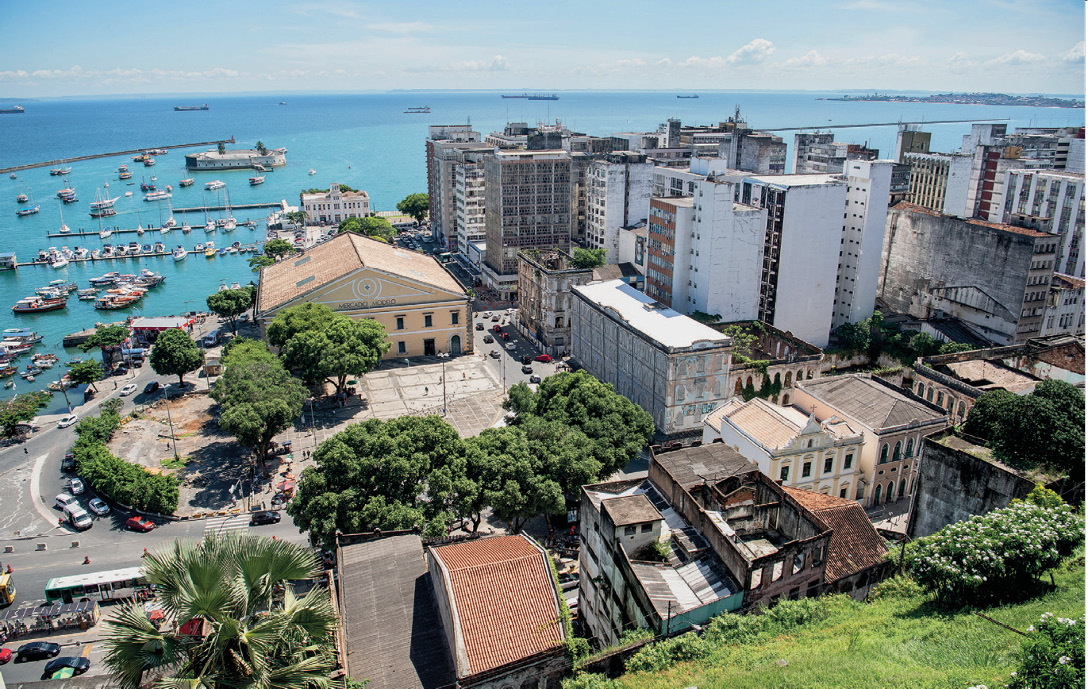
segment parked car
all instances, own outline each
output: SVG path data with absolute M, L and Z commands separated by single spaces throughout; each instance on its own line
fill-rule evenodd
M 533 370 L 531 366 L 529 365 L 523 365 L 521 369 L 523 374 L 532 374 Z
M 540 354 L 535 357 L 535 361 L 543 363 L 551 363 L 552 359 L 551 355 L 545 354 Z
M 77 504 L 73 504 L 65 508 L 64 512 L 69 524 L 78 531 L 83 531 L 89 529 L 93 526 L 93 521 L 88 513 L 82 507 Z
M 25 644 L 18 649 L 17 656 L 14 662 L 24 662 L 30 660 L 36 660 L 58 656 L 60 652 L 60 646 L 54 643 L 38 641 Z
M 99 516 L 106 516 L 110 511 L 110 507 L 100 497 L 94 497 L 89 503 L 90 510 Z
M 498 315 L 495 315 L 491 317 L 491 321 L 494 322 L 499 322 L 500 318 Z
M 502 331 L 501 326 L 499 325 L 494 325 L 491 330 L 495 333 L 501 333 Z
M 507 342 L 505 346 L 506 350 L 512 351 L 516 349 L 516 344 L 512 342 Z
M 52 679 L 54 675 L 65 669 L 71 670 L 71 675 L 79 675 L 84 673 L 90 668 L 90 659 L 78 656 L 76 657 L 62 657 L 56 658 L 45 665 L 41 679 L 46 680 Z
M 483 342 L 486 343 L 492 343 L 494 342 L 494 338 L 490 335 L 485 335 L 483 338 Z
M 489 354 L 490 357 L 496 359 L 500 358 L 500 353 L 496 350 L 491 350 Z
M 62 417 L 58 422 L 58 428 L 66 428 L 73 425 L 78 422 L 78 417 L 73 414 L 69 414 Z
M 126 526 L 129 530 L 138 531 L 146 533 L 156 528 L 155 523 L 145 517 L 137 515 L 129 518 L 126 522 Z
M 524 364 L 530 364 L 533 360 L 531 356 L 527 354 L 521 357 L 521 363 Z
M 67 493 L 61 493 L 55 497 L 54 507 L 63 510 L 69 506 L 74 504 L 78 504 L 78 500 L 73 496 Z
M 540 383 L 542 378 L 538 375 L 531 375 L 529 379 L 530 384 L 531 383 Z
M 150 381 L 144 388 L 144 394 L 149 394 L 156 391 L 161 387 L 159 381 Z
M 259 525 L 275 524 L 281 522 L 281 514 L 277 511 L 265 511 L 252 514 L 250 526 Z
M 510 337 L 508 333 L 504 332 L 500 333 L 500 338 L 505 341 L 509 341 Z
M 10 661 L 13 655 L 11 649 L 7 648 L 0 648 L 0 665 L 5 664 Z
M 483 331 L 485 328 L 484 329 L 484 325 L 481 321 L 481 323 L 477 323 L 475 326 L 475 330 L 479 331 Z
M 119 363 L 116 368 L 111 371 L 111 376 L 122 376 L 128 373 L 128 367 L 123 363 Z
M 74 453 L 70 451 L 65 454 L 60 467 L 63 472 L 69 472 L 74 470 L 75 466 Z
M 85 490 L 85 486 L 82 480 L 77 477 L 73 477 L 70 481 L 70 490 L 72 495 L 79 495 L 83 494 Z
M 127 396 L 133 394 L 137 389 L 137 385 L 134 383 L 129 383 L 122 387 L 120 391 L 120 396 Z

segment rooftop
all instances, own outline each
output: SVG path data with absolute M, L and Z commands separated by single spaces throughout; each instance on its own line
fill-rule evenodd
M 171 328 L 180 328 L 194 321 L 190 318 L 171 316 L 165 317 L 142 317 L 134 319 L 129 326 L 133 329 L 152 329 L 159 330 Z
M 416 535 L 403 535 L 342 547 L 339 551 L 342 625 L 344 630 L 346 668 L 350 677 L 370 679 L 369 689 L 429 689 L 445 686 L 455 680 L 442 623 L 435 604 L 421 540 Z
M 720 407 L 713 411 L 704 419 L 704 423 L 720 433 L 722 424 L 727 422 L 738 428 L 766 449 L 775 450 L 784 448 L 805 429 L 809 422 L 809 418 L 806 414 L 794 407 L 782 407 L 757 397 L 746 402 L 740 397 L 733 397 Z M 845 422 L 823 423 L 820 429 L 839 439 L 859 435 Z
M 963 219 L 948 215 L 905 201 L 900 201 L 891 209 L 938 217 L 945 218 L 980 226 L 1036 238 L 1053 236 L 1046 233 L 1031 229 L 1000 223 L 995 223 L 977 219 Z
M 477 674 L 554 648 L 563 643 L 565 633 L 560 617 L 558 596 L 545 552 L 523 534 L 474 540 L 434 548 L 431 552 L 444 567 L 448 581 L 446 585 L 454 606 L 471 674 Z
M 781 187 L 816 186 L 844 183 L 840 174 L 790 174 L 786 175 L 752 175 L 747 178 L 771 185 Z
M 798 388 L 840 412 L 849 416 L 873 430 L 891 428 L 916 423 L 939 422 L 945 420 L 945 415 L 931 409 L 923 403 L 911 399 L 902 394 L 863 375 L 855 374 L 815 379 L 798 384 Z
M 825 570 L 825 582 L 832 582 L 879 563 L 887 551 L 884 541 L 873 526 L 861 505 L 854 501 L 790 487 L 783 487 L 786 492 L 803 506 L 812 512 L 832 530 Z
M 660 520 L 663 516 L 644 494 L 627 496 L 610 498 L 602 501 L 602 510 L 607 512 L 615 526 L 622 526 Z
M 1039 380 L 1003 365 L 993 363 L 983 359 L 976 359 L 959 362 L 951 362 L 941 365 L 957 378 L 981 390 L 1004 389 L 1017 394 L 1027 394 L 1033 391 Z
M 713 483 L 732 476 L 758 470 L 756 465 L 722 442 L 715 442 L 697 446 L 668 450 L 660 449 L 652 450 L 652 460 L 656 462 L 664 469 L 685 489 L 706 482 Z
M 261 269 L 257 312 L 266 312 L 279 307 L 329 284 L 359 269 L 370 268 L 450 292 L 461 294 L 464 290 L 434 257 L 401 249 L 393 245 L 353 233 L 342 233 L 331 240 L 313 248 L 300 257 L 292 257 Z
M 611 316 L 627 324 L 627 326 L 666 348 L 690 348 L 729 347 L 732 343 L 730 338 L 672 309 L 662 305 L 643 293 L 619 279 L 573 287 L 574 292 L 602 309 Z
M 1085 286 L 1085 280 L 1068 275 L 1058 273 L 1054 273 L 1054 277 L 1053 284 L 1054 284 L 1064 289 L 1083 289 Z

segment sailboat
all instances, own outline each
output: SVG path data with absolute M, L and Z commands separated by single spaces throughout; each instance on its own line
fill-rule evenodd
M 71 229 L 65 224 L 63 216 L 63 203 L 58 203 L 60 214 L 61 223 L 58 232 L 61 234 L 67 234 L 71 232 Z
M 216 223 L 210 219 L 209 219 L 207 211 L 206 198 L 204 198 L 204 194 L 202 191 L 202 206 L 204 210 L 205 219 L 205 223 L 204 230 L 208 233 L 212 233 L 216 231 Z
M 40 209 L 40 205 L 33 205 L 35 206 L 20 209 L 16 211 L 16 215 L 20 217 L 38 213 Z M 26 200 L 33 203 L 32 191 L 28 187 L 28 192 L 30 195 Z
M 177 225 L 177 222 L 173 216 L 172 211 L 172 205 L 168 201 L 169 216 L 165 223 L 161 223 L 160 234 L 167 234 L 171 229 Z M 161 218 L 161 208 L 160 210 L 160 220 Z
M 108 193 L 108 183 L 106 183 L 107 188 L 104 194 L 100 189 L 96 189 L 95 198 L 90 204 L 90 213 L 91 217 L 103 217 L 117 214 L 113 210 L 114 203 L 121 197 L 109 198 Z
M 229 191 L 225 192 L 226 196 L 225 213 L 226 215 L 223 227 L 224 232 L 230 232 L 237 228 L 237 224 L 235 219 L 230 212 Z

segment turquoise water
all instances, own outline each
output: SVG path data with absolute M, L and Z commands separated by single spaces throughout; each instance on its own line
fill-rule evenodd
M 705 93 L 698 99 L 678 99 L 670 92 L 569 92 L 556 101 L 501 99 L 497 93 L 403 92 L 397 93 L 336 95 L 273 94 L 230 97 L 219 95 L 114 99 L 22 100 L 26 115 L 0 115 L 0 167 L 96 153 L 235 137 L 240 148 L 262 141 L 269 148 L 287 147 L 288 165 L 267 174 L 263 186 L 249 187 L 250 171 L 185 172 L 183 148 L 158 157 L 156 166 L 148 169 L 124 156 L 72 163 L 70 179 L 80 200 L 63 208 L 64 222 L 73 229 L 98 230 L 98 222 L 86 213 L 97 188 L 108 182 L 111 197 L 133 190 L 133 197 L 120 199 L 108 224 L 129 228 L 158 223 L 168 215 L 166 202 L 145 203 L 139 190 L 140 177 L 156 176 L 158 186 L 173 185 L 173 207 L 201 206 L 204 182 L 223 179 L 233 204 L 287 201 L 297 205 L 299 189 L 343 183 L 368 191 L 375 210 L 391 210 L 406 194 L 426 190 L 425 141 L 427 125 L 469 122 L 481 133 L 501 129 L 507 121 L 550 122 L 559 119 L 571 129 L 595 135 L 650 130 L 669 117 L 680 117 L 684 123 L 709 124 L 728 118 L 737 104 L 751 126 L 762 128 L 943 119 L 1010 118 L 1008 126 L 1084 126 L 1083 110 L 949 105 L 818 101 L 819 93 L 727 92 Z M 165 315 L 206 308 L 204 298 L 222 283 L 254 279 L 243 255 L 194 256 L 177 263 L 169 256 L 75 264 L 61 270 L 35 266 L 0 273 L 0 328 L 28 327 L 45 336 L 36 351 L 53 351 L 66 360 L 60 341 L 64 334 L 129 315 Z M 50 246 L 100 248 L 99 237 L 47 238 L 62 224 L 56 191 L 65 185 L 45 167 L 17 172 L 18 179 L 0 178 L 0 251 L 15 251 L 23 262 Z M 51 280 L 63 278 L 87 288 L 87 278 L 113 270 L 133 273 L 144 266 L 167 276 L 164 284 L 150 291 L 135 308 L 101 312 L 71 296 L 65 310 L 33 315 L 13 315 L 9 306 Z M 189 248 L 206 239 L 202 229 L 186 235 L 176 230 L 161 238 L 155 233 L 114 235 L 105 242 L 165 243 L 168 250 L 179 244 Z M 867 142 L 888 156 L 896 138 L 894 126 L 837 130 L 838 140 Z M 933 151 L 955 150 L 970 124 L 931 125 Z M 212 235 L 218 247 L 233 241 L 248 243 L 264 236 L 263 227 Z M 29 190 L 42 212 L 19 219 L 15 196 Z M 115 170 L 123 162 L 133 171 L 132 187 L 117 178 Z M 235 211 L 238 220 L 266 218 L 268 210 Z M 172 106 L 209 103 L 209 111 L 174 112 Z M 47 376 L 30 385 L 17 377 L 18 392 L 45 387 Z M 430 105 L 432 114 L 403 114 L 406 107 Z M 182 190 L 176 182 L 192 175 L 195 186 Z M 204 216 L 188 216 L 191 223 L 201 225 Z

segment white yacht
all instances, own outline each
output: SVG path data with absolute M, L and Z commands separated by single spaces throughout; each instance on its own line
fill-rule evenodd
M 180 261 L 186 259 L 189 253 L 179 244 L 172 252 L 173 259 L 176 261 Z

